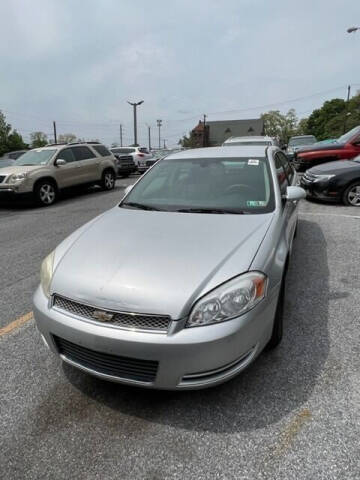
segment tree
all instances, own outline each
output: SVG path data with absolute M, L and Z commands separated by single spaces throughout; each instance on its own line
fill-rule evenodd
M 70 143 L 76 141 L 77 137 L 77 136 L 71 133 L 66 133 L 58 136 L 58 143 Z
M 48 141 L 48 138 L 46 134 L 40 131 L 35 131 L 37 132 L 33 132 L 30 134 L 31 144 L 31 148 L 39 148 L 47 145 Z
M 13 130 L 11 134 L 8 137 L 8 142 L 7 142 L 9 150 L 8 151 L 22 150 L 28 148 L 28 146 L 23 140 L 22 136 L 15 130 Z
M 308 119 L 306 118 L 302 118 L 298 123 L 296 131 L 296 135 L 306 135 L 308 130 Z
M 329 101 L 325 101 L 322 107 L 318 109 L 315 109 L 309 117 L 307 123 L 307 129 L 306 133 L 314 135 L 319 140 L 323 140 L 327 138 L 337 138 L 343 134 L 344 124 L 346 112 L 346 102 L 342 99 L 333 99 Z
M 294 135 L 296 132 L 298 120 L 294 109 L 290 109 L 284 116 L 279 110 L 274 111 L 270 111 L 261 115 L 261 117 L 264 121 L 264 126 L 265 134 L 271 137 L 276 138 L 283 144 L 287 144 L 290 137 Z
M 11 125 L 7 122 L 4 115 L 0 110 L 0 156 L 11 151 L 24 149 L 28 147 L 24 142 L 21 135 L 15 130 L 11 131 L 12 129 Z

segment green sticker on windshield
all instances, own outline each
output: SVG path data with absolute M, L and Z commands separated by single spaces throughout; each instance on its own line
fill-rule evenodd
M 247 201 L 247 206 L 252 207 L 266 206 L 266 202 L 264 201 Z

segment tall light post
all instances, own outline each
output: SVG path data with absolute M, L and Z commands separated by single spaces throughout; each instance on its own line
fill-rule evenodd
M 157 120 L 158 131 L 159 149 L 161 149 L 161 130 L 162 120 L 160 119 Z
M 126 102 L 132 106 L 133 106 L 134 124 L 134 146 L 138 146 L 137 139 L 137 113 L 136 108 L 144 102 L 142 99 L 141 101 L 137 102 L 130 102 L 128 101 Z

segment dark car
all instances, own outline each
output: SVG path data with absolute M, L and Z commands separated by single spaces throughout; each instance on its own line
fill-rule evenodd
M 126 154 L 120 152 L 120 149 L 113 148 L 111 151 L 114 155 L 116 159 L 117 175 L 120 177 L 126 178 L 127 177 L 131 174 L 137 171 L 137 167 L 133 159 L 132 155 Z
M 311 147 L 305 148 L 294 153 L 294 166 L 300 171 L 304 171 L 316 165 L 329 162 L 335 160 L 351 159 L 360 154 L 360 126 L 354 128 L 342 136 L 332 143 L 324 144 L 315 144 Z
M 329 162 L 307 170 L 301 179 L 301 185 L 306 191 L 308 197 L 326 200 L 340 201 L 347 205 L 360 207 L 360 156 L 352 160 L 346 160 L 339 162 Z

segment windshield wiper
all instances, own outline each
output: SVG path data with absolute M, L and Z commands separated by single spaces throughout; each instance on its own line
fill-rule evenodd
M 199 213 L 220 214 L 246 214 L 246 212 L 242 211 L 237 211 L 224 209 L 216 208 L 211 208 L 207 209 L 203 208 L 185 208 L 181 209 L 175 210 L 175 212 L 188 213 Z
M 133 208 L 145 210 L 159 211 L 161 210 L 157 208 L 150 205 L 148 205 L 136 202 L 124 202 L 126 203 L 122 203 L 121 206 L 128 206 Z

